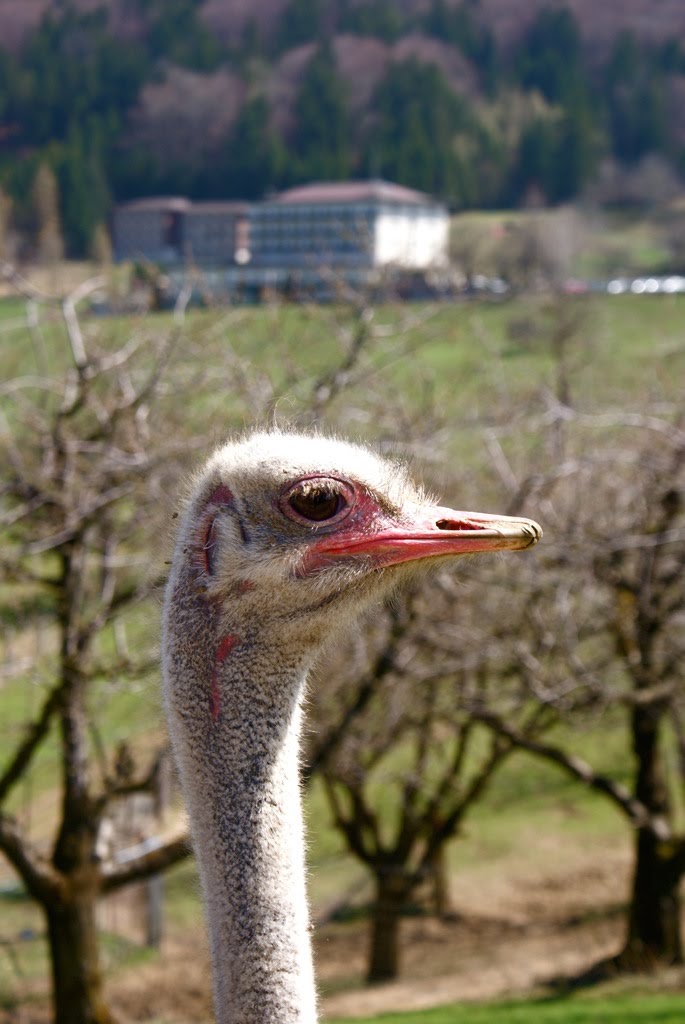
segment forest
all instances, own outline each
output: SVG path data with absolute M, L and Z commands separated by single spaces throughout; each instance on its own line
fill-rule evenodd
M 114 33 L 106 6 L 84 12 L 69 3 L 54 5 L 14 52 L 0 48 L 0 167 L 2 244 L 12 235 L 19 256 L 35 257 L 47 205 L 57 204 L 62 237 L 58 246 L 69 257 L 88 257 L 106 229 L 113 203 L 132 197 L 163 193 L 202 198 L 259 198 L 272 191 L 310 180 L 381 177 L 433 193 L 455 210 L 558 203 L 584 196 L 606 164 L 629 171 L 651 157 L 676 181 L 685 169 L 685 147 L 675 125 L 675 82 L 685 71 L 685 50 L 677 37 L 657 46 L 621 31 L 605 55 L 590 54 L 572 12 L 562 6 L 543 8 L 515 45 L 504 49 L 480 16 L 477 0 L 454 6 L 435 0 L 422 12 L 405 13 L 389 0 L 354 4 L 349 0 L 291 0 L 268 36 L 249 21 L 238 45 L 222 44 L 201 18 L 199 0 L 130 0 L 128 7 L 140 30 L 125 42 Z M 353 96 L 353 82 L 340 65 L 344 51 L 371 44 L 392 54 L 367 97 Z M 297 66 L 287 96 L 274 95 L 277 69 Z M 458 83 L 435 58 L 435 47 L 459 69 Z M 621 202 L 620 188 L 603 198 Z M 406 54 L 396 45 L 411 42 Z

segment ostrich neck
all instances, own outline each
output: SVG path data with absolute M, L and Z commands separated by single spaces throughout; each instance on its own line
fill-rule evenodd
M 308 666 L 300 659 L 253 639 L 248 640 L 215 627 L 208 630 L 208 659 L 200 667 L 195 657 L 182 676 L 167 672 L 167 699 L 173 740 L 189 813 L 208 917 L 217 1019 L 220 1024 L 314 1024 L 317 1017 L 305 882 L 303 827 L 298 772 L 298 752 L 302 694 Z

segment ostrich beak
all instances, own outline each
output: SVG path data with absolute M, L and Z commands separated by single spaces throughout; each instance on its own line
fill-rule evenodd
M 542 536 L 542 528 L 531 519 L 452 510 L 446 507 L 422 505 L 408 508 L 401 522 L 389 523 L 377 531 L 343 531 L 336 537 L 328 537 L 315 544 L 307 558 L 307 568 L 321 567 L 332 559 L 360 555 L 369 557 L 378 568 L 421 559 L 505 550 L 523 550 L 536 544 Z
M 380 566 L 432 557 L 451 556 L 502 550 L 523 550 L 533 545 L 543 536 L 539 524 L 529 519 L 460 511 L 438 506 L 420 506 L 410 511 L 404 523 L 363 538 L 354 546 L 355 552 L 371 554 Z

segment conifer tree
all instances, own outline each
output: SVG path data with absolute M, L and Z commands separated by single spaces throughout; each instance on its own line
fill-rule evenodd
M 227 142 L 225 156 L 220 161 L 219 171 L 223 179 L 223 187 L 228 189 L 229 194 L 246 199 L 259 199 L 271 187 L 280 182 L 285 158 L 282 142 L 270 127 L 268 101 L 262 96 L 258 96 L 246 103 Z
M 349 176 L 350 168 L 350 124 L 344 83 L 337 72 L 334 53 L 327 42 L 318 48 L 307 69 L 295 106 L 297 129 L 293 143 L 298 157 L 297 176 L 300 180 L 343 179 Z
M 88 143 L 80 127 L 72 124 L 66 144 L 63 148 L 58 170 L 62 203 L 64 231 L 68 254 L 73 257 L 83 257 L 88 254 L 96 227 L 105 221 L 109 206 L 109 195 L 105 173 L 98 145 L 97 131 L 93 128 L 88 134 Z
M 0 188 L 0 259 L 8 259 L 9 238 L 10 222 L 12 207 L 11 201 L 7 194 Z

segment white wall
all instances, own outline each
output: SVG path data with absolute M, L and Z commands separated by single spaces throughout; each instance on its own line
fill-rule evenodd
M 376 220 L 374 255 L 374 265 L 379 266 L 391 264 L 412 268 L 423 268 L 437 264 L 443 264 L 447 261 L 448 245 L 449 219 L 448 214 L 398 211 L 394 212 L 387 211 L 380 214 Z

